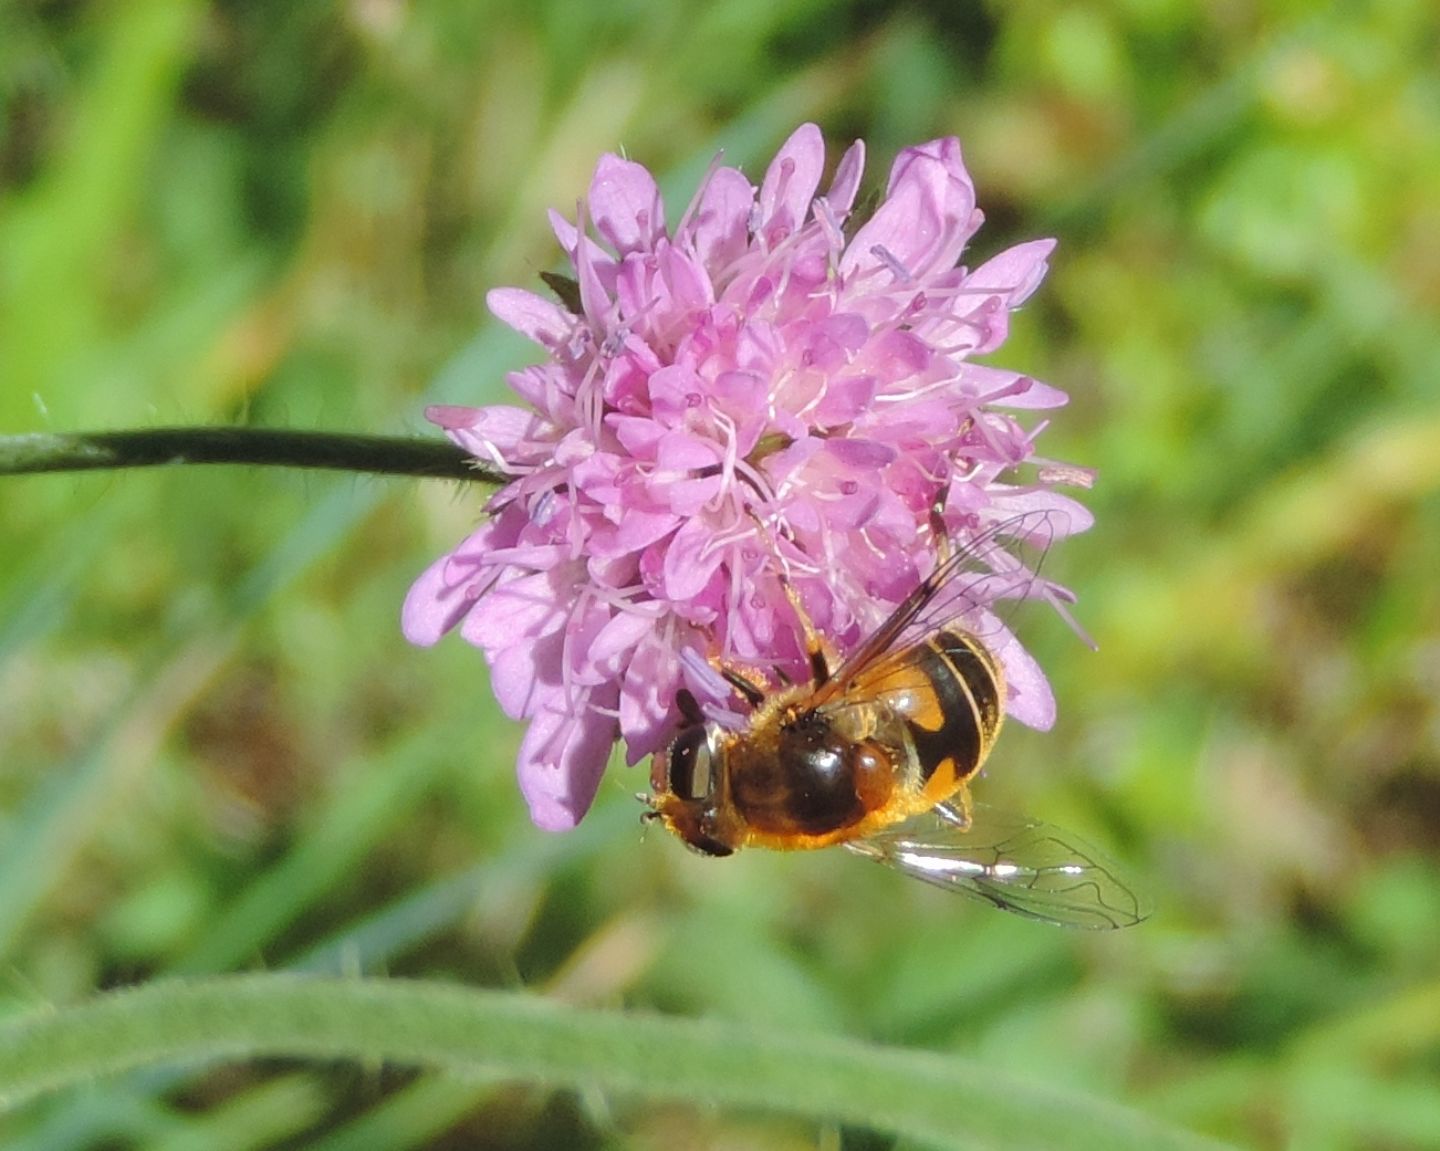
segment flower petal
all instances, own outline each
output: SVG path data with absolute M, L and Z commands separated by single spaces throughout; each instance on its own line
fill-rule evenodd
M 468 641 L 489 651 L 528 647 L 540 638 L 561 630 L 568 616 L 570 603 L 558 590 L 574 584 L 569 572 L 554 570 L 517 576 L 501 581 L 476 603 L 465 620 L 464 635 Z
M 452 557 L 447 554 L 427 568 L 409 589 L 402 607 L 402 631 L 408 642 L 421 646 L 431 646 L 459 623 L 474 605 L 475 600 L 462 585 L 456 585 L 449 576 L 453 565 Z
M 1043 239 L 1019 244 L 1007 249 L 980 266 L 965 279 L 966 291 L 987 290 L 1001 295 L 1008 309 L 1016 308 L 1028 298 L 1043 280 L 1048 268 L 1048 258 L 1057 245 L 1055 239 Z
M 620 694 L 620 729 L 626 745 L 626 763 L 632 766 L 648 755 L 661 751 L 672 738 L 675 724 L 675 697 L 682 680 L 677 652 L 652 632 L 641 639 L 626 670 Z
M 1046 527 L 1054 540 L 1088 530 L 1094 523 L 1093 513 L 1077 501 L 1056 491 L 1035 487 L 1024 488 L 998 484 L 991 487 L 991 507 L 997 520 L 1010 518 L 1027 513 L 1047 512 Z
M 598 163 L 589 189 L 588 204 L 596 229 L 622 257 L 634 251 L 651 251 L 665 232 L 664 208 L 658 186 L 647 169 L 641 165 L 607 152 Z
M 772 246 L 797 231 L 805 219 L 819 183 L 824 164 L 824 140 L 818 125 L 807 123 L 797 128 L 782 146 L 769 166 L 761 185 L 758 202 L 760 222 L 757 231 Z
M 1003 669 L 1006 684 L 1005 711 L 1008 716 L 1036 730 L 1047 731 L 1053 727 L 1056 717 L 1056 702 L 1049 682 L 1040 666 L 1009 629 L 1000 625 L 999 636 L 986 639 L 991 651 Z
M 886 200 L 853 239 L 839 263 L 842 277 L 865 270 L 889 269 L 891 278 L 897 275 L 894 263 L 912 280 L 953 268 L 976 224 L 974 190 L 960 157 L 958 140 L 948 138 L 902 152 L 893 168 Z
M 532 410 L 508 405 L 492 405 L 482 408 L 436 405 L 426 409 L 426 418 L 445 429 L 449 438 L 477 459 L 494 465 L 501 470 L 514 470 L 515 465 L 530 464 L 538 453 L 542 457 L 550 452 L 550 445 L 539 441 L 552 431 L 550 425 Z
M 665 595 L 669 600 L 682 602 L 693 598 L 707 585 L 723 559 L 723 550 L 713 543 L 714 530 L 702 518 L 694 518 L 682 525 L 670 542 L 665 554 L 663 570 Z
M 535 825 L 547 831 L 568 831 L 577 825 L 592 803 L 619 730 L 616 721 L 600 709 L 614 709 L 614 688 L 584 692 L 573 709 L 547 708 L 537 713 L 531 720 L 520 749 L 517 767 L 520 786 Z
M 751 209 L 755 201 L 755 190 L 743 173 L 734 168 L 720 167 L 712 173 L 701 194 L 695 211 L 681 237 L 702 265 L 710 269 L 712 275 L 724 270 L 746 252 Z
M 960 385 L 981 403 L 1026 410 L 1038 410 L 1066 406 L 1069 397 L 1066 393 L 1023 374 L 980 364 L 966 363 L 960 371 Z
M 526 290 L 515 288 L 495 288 L 486 293 L 486 302 L 492 314 L 513 329 L 550 351 L 563 346 L 574 330 L 575 318 L 555 303 Z
M 830 187 L 826 194 L 826 199 L 837 220 L 843 220 L 849 213 L 853 205 L 863 173 L 865 154 L 864 141 L 856 140 L 844 154 L 838 164 Z

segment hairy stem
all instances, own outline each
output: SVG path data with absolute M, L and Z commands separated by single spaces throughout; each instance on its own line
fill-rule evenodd
M 0 436 L 0 475 L 9 475 L 182 464 L 228 464 L 293 467 L 447 479 L 497 484 L 506 478 L 478 464 L 461 449 L 445 440 L 237 427 L 179 427 L 113 432 Z

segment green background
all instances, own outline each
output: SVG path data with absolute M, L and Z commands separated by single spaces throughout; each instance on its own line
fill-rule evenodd
M 454 638 L 427 652 L 404 644 L 397 613 L 410 579 L 476 522 L 481 492 L 445 484 L 226 469 L 6 479 L 0 487 L 0 1011 L 24 1013 L 162 975 L 295 966 L 532 989 L 569 1002 L 738 1019 L 782 1034 L 831 1033 L 962 1054 L 1024 1079 L 1081 1089 L 1247 1147 L 1316 1149 L 1440 1147 L 1440 78 L 1440 22 L 1428 0 L 1312 7 L 1278 2 L 584 3 L 8 3 L 0 7 L 0 432 L 207 423 L 421 433 L 426 401 L 492 402 L 531 349 L 484 315 L 483 292 L 559 266 L 544 209 L 572 213 L 599 152 L 620 149 L 658 172 L 675 213 L 719 148 L 754 177 L 797 122 L 819 121 L 833 149 L 866 138 L 872 187 L 900 146 L 957 133 L 988 217 L 969 262 L 1026 237 L 1058 236 L 1052 273 L 995 359 L 1071 392 L 1043 443 L 1047 454 L 1097 468 L 1096 528 L 1052 554 L 1099 652 L 1044 617 L 1026 624 L 1061 700 L 1053 733 L 1007 732 L 976 792 L 1106 843 L 1159 908 L 1144 927 L 1098 936 L 1038 927 L 943 895 L 837 852 L 702 861 L 637 821 L 644 771 L 615 766 L 581 831 L 552 837 L 529 825 L 512 778 L 519 730 L 497 715 L 479 654 Z M 740 1111 L 430 1078 L 401 1070 L 271 1060 L 69 1093 L 0 1118 L 6 1147 L 882 1148 L 890 1137 Z

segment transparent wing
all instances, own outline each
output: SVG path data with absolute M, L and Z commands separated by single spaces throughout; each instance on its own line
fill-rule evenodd
M 1044 595 L 1067 601 L 1072 598 L 1066 591 L 1039 579 L 1039 571 L 1052 540 L 1068 533 L 1063 511 L 1039 509 L 995 523 L 969 541 L 936 568 L 844 662 L 812 698 L 815 706 L 850 692 L 867 667 L 891 653 L 913 646 L 934 632 L 964 621 L 967 630 L 983 639 L 987 619 L 995 631 L 1004 627 L 992 608 L 997 602 Z M 1021 556 L 1021 547 L 1032 554 Z
M 1114 929 L 1139 923 L 1150 914 L 1149 904 L 1121 879 L 1119 869 L 1104 854 L 1079 837 L 1039 821 L 1003 813 L 979 804 L 968 818 L 950 804 L 941 804 L 930 812 L 845 845 L 854 852 L 939 887 L 977 898 L 1001 909 L 1050 924 L 1094 930 Z

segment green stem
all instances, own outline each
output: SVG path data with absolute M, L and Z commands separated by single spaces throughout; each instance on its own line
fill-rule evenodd
M 681 1018 L 577 1008 L 527 995 L 431 983 L 264 974 L 154 983 L 138 989 L 103 995 L 86 1005 L 49 1011 L 0 1028 L 0 1106 L 13 1107 L 43 1091 L 88 1082 L 95 1076 L 176 1061 L 292 1056 L 416 1065 L 461 1075 L 540 1080 L 554 1085 L 600 1088 L 648 1097 L 758 1108 L 897 1133 L 941 1147 L 973 1149 L 1105 1151 L 1217 1151 L 1220 1145 L 1162 1124 L 1140 1113 L 1048 1084 L 1028 1082 L 946 1054 L 870 1046 L 844 1038 Z
M 115 432 L 0 436 L 0 475 L 182 464 L 232 464 L 311 468 L 450 479 L 499 484 L 506 478 L 484 467 L 458 447 L 445 440 L 237 427 L 160 428 Z

